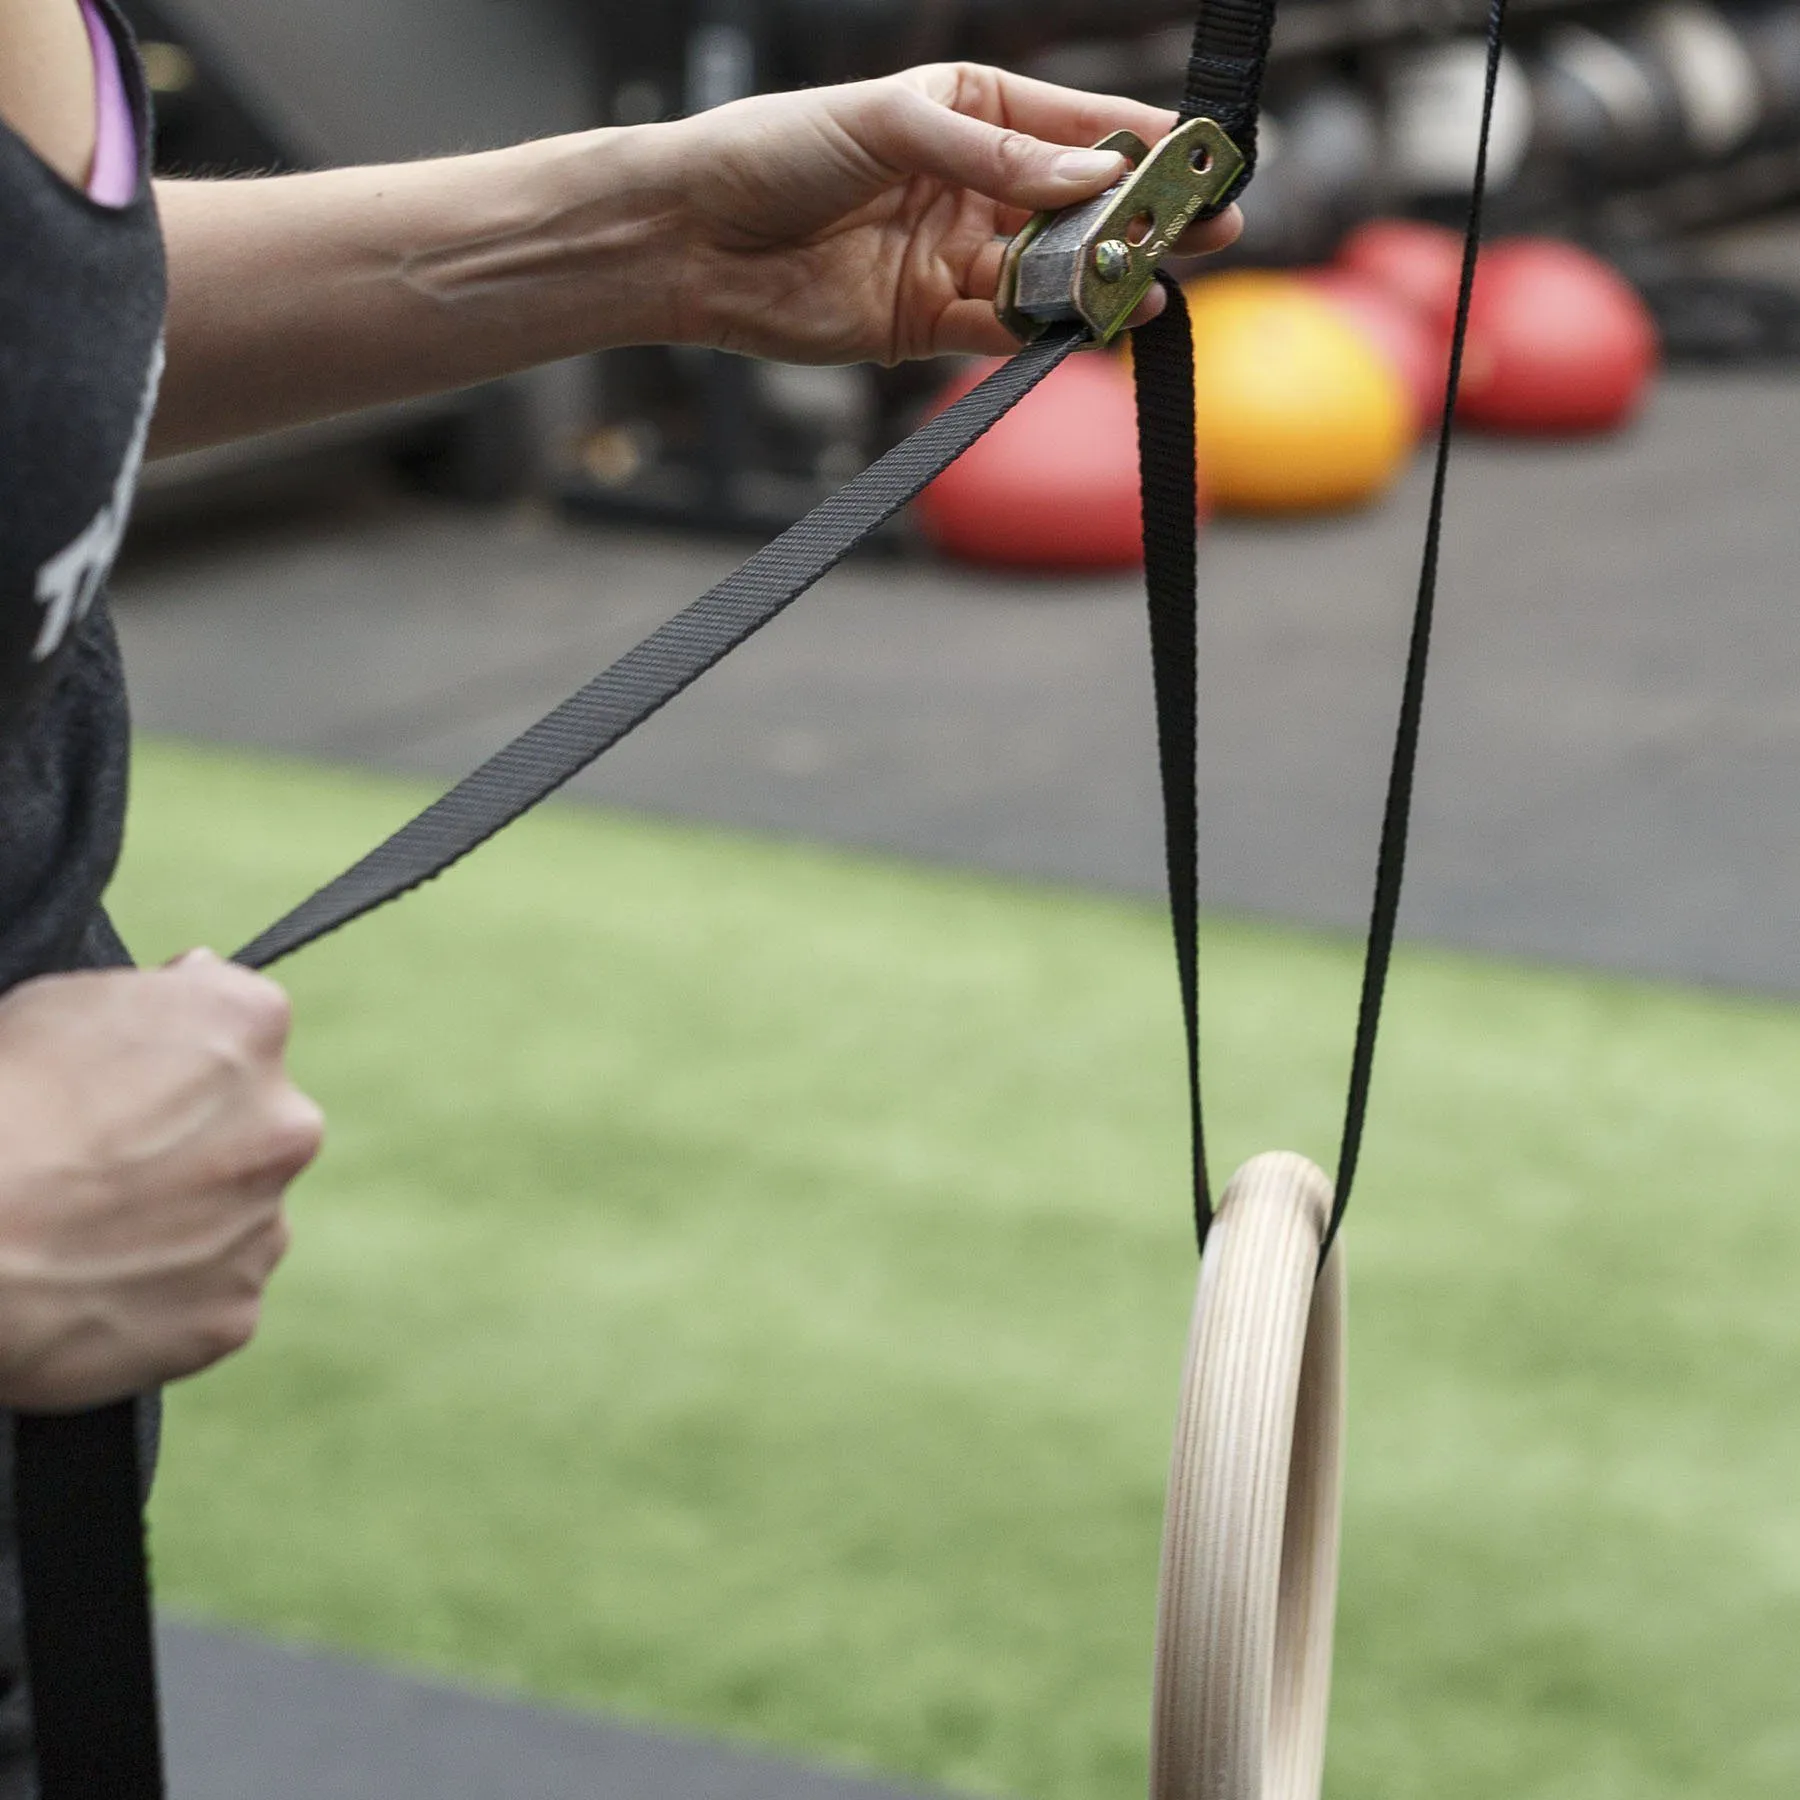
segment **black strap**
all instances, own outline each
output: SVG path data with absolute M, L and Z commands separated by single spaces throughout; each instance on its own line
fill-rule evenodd
M 1180 115 L 1184 121 L 1199 117 L 1210 118 L 1224 130 L 1244 156 L 1244 169 L 1217 205 L 1225 205 L 1246 187 L 1255 171 L 1261 87 L 1276 14 L 1276 0 L 1203 0 L 1193 36 Z
M 1133 339 L 1144 551 L 1164 823 L 1164 845 L 1186 1049 L 1195 1225 L 1202 1244 L 1211 1218 L 1200 1073 L 1198 970 L 1197 662 L 1197 501 L 1193 352 L 1187 307 L 1178 284 L 1162 279 L 1167 303 L 1160 317 L 1135 332 Z
M 239 951 L 234 960 L 259 970 L 436 877 L 549 796 L 772 620 L 920 492 L 1083 342 L 1083 331 L 1063 327 L 1025 348 L 749 559 L 746 563 L 515 739 L 378 847 Z
M 1358 1165 L 1370 1093 L 1379 1023 L 1400 905 L 1437 582 L 1450 453 L 1472 292 L 1481 236 L 1490 136 L 1502 54 L 1507 0 L 1490 0 L 1487 22 L 1485 83 L 1446 385 L 1445 403 L 1437 439 L 1432 487 L 1398 723 L 1383 816 L 1359 1010 L 1333 1208 L 1321 1255 L 1328 1253 L 1344 1218 Z
M 159 1725 L 135 1402 L 125 1401 L 96 1410 L 66 1415 L 19 1415 L 15 1422 L 14 1447 L 18 1553 L 40 1800 L 159 1800 L 163 1792 Z

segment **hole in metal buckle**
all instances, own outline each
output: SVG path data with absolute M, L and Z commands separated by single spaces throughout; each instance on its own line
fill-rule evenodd
M 1190 165 L 1195 172 L 1202 175 L 1207 174 L 1212 169 L 1214 160 L 1213 153 L 1209 147 L 1202 145 L 1191 154 Z
M 1124 235 L 1129 243 L 1135 246 L 1140 246 L 1148 240 L 1156 228 L 1156 219 L 1153 213 L 1146 211 L 1139 213 L 1128 221 L 1124 229 Z

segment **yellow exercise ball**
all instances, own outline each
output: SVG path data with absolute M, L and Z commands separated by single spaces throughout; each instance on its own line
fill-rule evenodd
M 1198 448 L 1214 504 L 1221 511 L 1276 513 L 1339 509 L 1366 503 L 1385 491 L 1405 463 L 1414 441 L 1412 404 L 1400 377 L 1374 345 L 1328 301 L 1290 277 L 1244 270 L 1201 279 L 1186 289 L 1193 324 Z

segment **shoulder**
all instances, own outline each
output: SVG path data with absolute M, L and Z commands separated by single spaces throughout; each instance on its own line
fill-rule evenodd
M 93 54 L 86 20 L 79 0 L 0 0 L 0 120 L 70 184 L 79 187 L 86 183 L 93 156 L 97 125 Z

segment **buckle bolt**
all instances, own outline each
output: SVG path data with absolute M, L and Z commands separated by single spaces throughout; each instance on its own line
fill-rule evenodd
M 1109 283 L 1121 280 L 1131 271 L 1131 251 L 1126 243 L 1118 239 L 1105 239 L 1095 246 L 1093 258 L 1095 272 L 1100 279 Z

